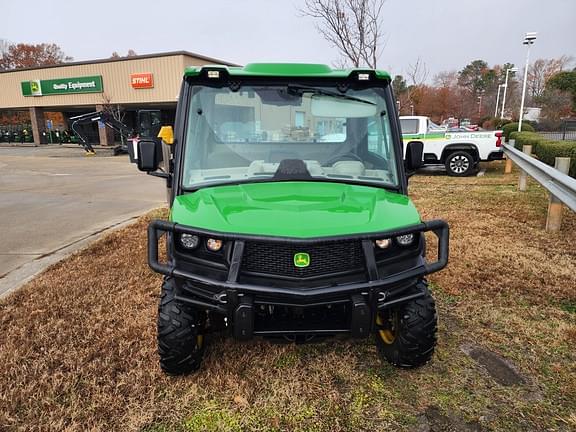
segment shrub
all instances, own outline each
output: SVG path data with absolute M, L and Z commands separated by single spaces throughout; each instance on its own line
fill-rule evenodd
M 532 154 L 536 156 L 541 161 L 551 166 L 555 166 L 555 157 L 571 157 L 569 176 L 576 178 L 576 141 L 552 141 L 548 140 L 536 133 L 528 132 L 516 132 L 510 133 L 510 139 L 515 139 L 515 148 L 522 150 L 523 145 L 532 145 Z
M 569 172 L 569 176 L 576 178 L 576 141 L 545 141 L 538 145 L 536 154 L 541 161 L 549 165 L 554 166 L 556 157 L 571 157 Z
M 487 119 L 481 123 L 481 127 L 486 130 L 495 130 L 496 128 L 494 119 Z
M 512 123 L 508 123 L 502 127 L 503 135 L 504 136 L 506 141 L 508 141 L 510 133 L 511 133 L 518 130 L 518 125 L 517 121 Z M 522 127 L 522 131 L 525 132 L 535 132 L 535 129 L 528 123 L 523 122 Z
M 523 145 L 533 145 L 533 154 L 536 147 L 547 139 L 537 133 L 533 132 L 519 132 L 515 131 L 510 133 L 509 139 L 514 139 L 516 148 L 522 151 Z
M 504 125 L 511 123 L 512 123 L 512 120 L 508 119 L 500 119 L 496 122 L 495 127 L 496 125 L 496 129 L 502 129 Z
M 487 115 L 480 118 L 477 124 L 482 127 L 484 123 L 489 122 L 494 123 L 496 119 L 493 116 Z

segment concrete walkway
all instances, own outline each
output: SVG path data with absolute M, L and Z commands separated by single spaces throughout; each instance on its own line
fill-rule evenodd
M 58 146 L 0 148 L 0 228 L 0 297 L 17 287 L 47 266 L 91 241 L 101 232 L 130 220 L 151 209 L 165 204 L 165 185 L 162 180 L 140 173 L 128 160 L 127 156 L 110 157 L 106 151 L 95 157 L 85 157 L 82 148 L 66 148 Z

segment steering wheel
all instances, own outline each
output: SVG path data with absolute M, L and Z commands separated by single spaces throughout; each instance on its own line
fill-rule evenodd
M 330 166 L 339 161 L 352 160 L 358 161 L 363 163 L 364 162 L 362 158 L 355 154 L 350 152 L 346 153 L 345 153 L 334 156 L 324 162 L 323 166 Z

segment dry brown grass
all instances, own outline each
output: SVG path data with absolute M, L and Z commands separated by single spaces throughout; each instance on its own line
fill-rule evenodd
M 149 270 L 145 262 L 145 220 L 109 236 L 83 252 L 54 266 L 0 304 L 0 430 L 9 430 L 333 430 L 419 430 L 424 412 L 431 409 L 487 430 L 574 430 L 576 426 L 576 381 L 574 344 L 576 332 L 576 216 L 567 212 L 562 233 L 553 236 L 543 232 L 546 204 L 545 192 L 533 184 L 525 195 L 515 191 L 516 176 L 502 176 L 500 164 L 492 164 L 485 178 L 454 179 L 441 176 L 418 176 L 411 180 L 411 191 L 425 218 L 442 217 L 451 222 L 451 260 L 448 269 L 432 277 L 441 320 L 439 349 L 432 363 L 416 371 L 401 371 L 379 362 L 372 343 L 334 341 L 317 345 L 281 346 L 258 342 L 243 344 L 220 338 L 213 339 L 200 374 L 173 379 L 160 373 L 155 352 L 155 318 L 160 278 Z M 511 360 L 528 380 L 527 386 L 501 387 L 460 350 L 465 343 L 475 343 L 499 353 Z
M 514 304 L 517 295 L 534 302 L 569 301 L 576 299 L 576 216 L 565 208 L 562 232 L 551 234 L 544 231 L 547 206 L 547 195 L 545 190 L 535 182 L 530 183 L 528 193 L 519 193 L 516 186 L 517 174 L 502 175 L 502 164 L 491 163 L 485 177 L 474 177 L 463 179 L 440 177 L 415 177 L 411 184 L 414 199 L 424 218 L 442 218 L 448 221 L 451 227 L 451 248 L 450 267 L 431 278 L 451 294 L 463 294 L 470 292 L 479 295 L 509 297 Z

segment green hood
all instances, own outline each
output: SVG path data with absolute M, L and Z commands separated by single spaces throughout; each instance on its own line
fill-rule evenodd
M 420 223 L 420 217 L 410 199 L 406 196 L 377 188 L 336 183 L 314 182 L 271 182 L 209 187 L 176 197 L 172 206 L 171 221 L 181 224 L 220 232 L 305 238 L 344 235 L 385 231 Z

